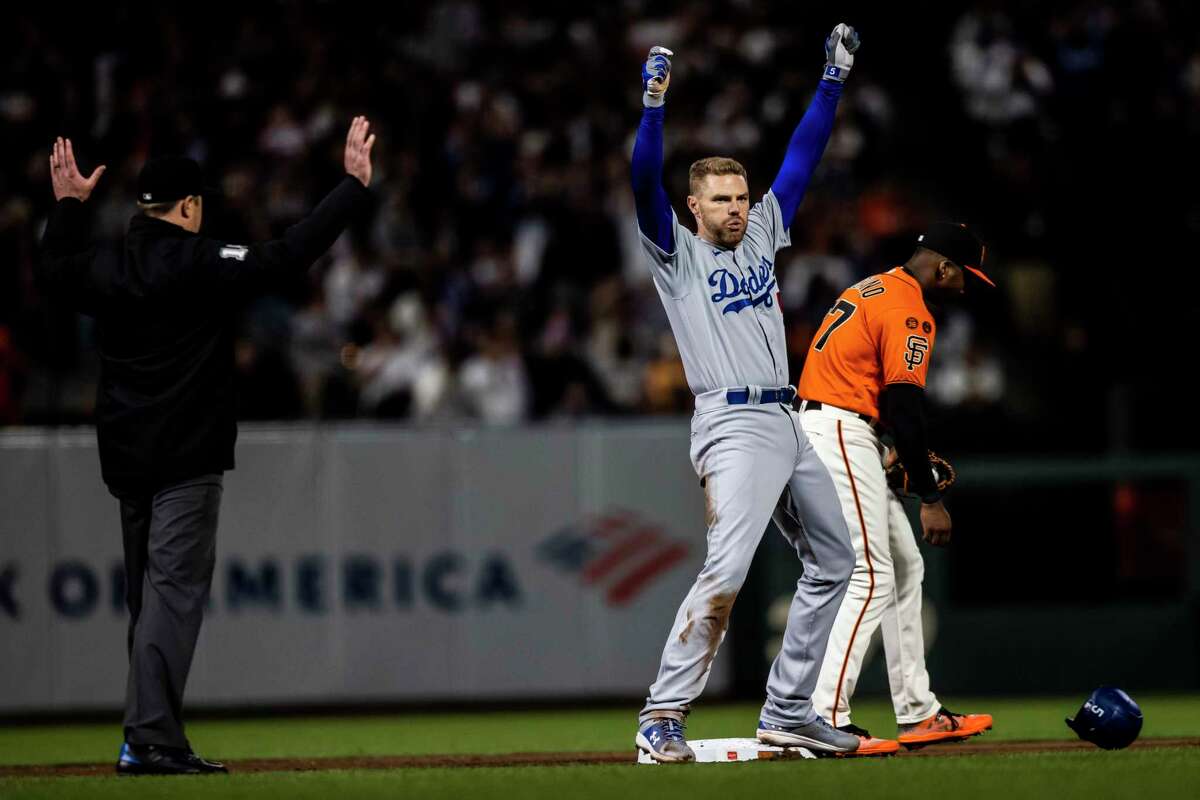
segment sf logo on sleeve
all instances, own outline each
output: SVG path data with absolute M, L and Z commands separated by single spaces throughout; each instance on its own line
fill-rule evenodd
M 906 343 L 907 351 L 904 357 L 908 371 L 914 371 L 914 369 L 924 363 L 926 355 L 929 349 L 929 342 L 927 338 L 917 335 L 910 335 Z

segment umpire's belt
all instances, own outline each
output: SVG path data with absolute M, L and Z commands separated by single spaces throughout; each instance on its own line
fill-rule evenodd
M 806 400 L 797 398 L 796 409 L 801 412 L 814 411 L 825 409 L 833 412 L 856 417 L 874 428 L 877 424 L 878 420 L 868 415 L 850 410 L 822 403 L 821 401 Z
M 758 386 L 747 386 L 731 389 L 722 389 L 706 392 L 696 396 L 695 411 L 700 412 L 723 406 L 757 404 L 779 404 L 790 405 L 795 396 L 795 388 L 790 386 L 775 388 L 766 388 Z

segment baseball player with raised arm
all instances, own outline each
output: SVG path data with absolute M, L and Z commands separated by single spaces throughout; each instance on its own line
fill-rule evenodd
M 925 381 L 937 329 L 926 302 L 939 303 L 971 289 L 995 286 L 983 272 L 984 246 L 964 225 L 936 222 L 919 238 L 916 250 L 907 263 L 859 282 L 842 293 L 814 337 L 798 386 L 803 430 L 834 480 L 856 553 L 855 568 L 832 630 L 813 699 L 817 713 L 841 731 L 869 737 L 868 732 L 852 724 L 849 704 L 872 634 L 881 627 L 900 744 L 910 748 L 969 738 L 993 727 L 990 714 L 962 715 L 947 710 L 930 689 L 921 621 L 923 560 L 901 500 L 890 488 L 884 469 L 897 455 L 907 477 L 907 490 L 922 499 L 920 516 L 924 539 L 937 546 L 948 543 L 952 528 L 930 462 L 923 405 Z M 894 454 L 880 440 L 880 419 L 895 441 Z
M 695 235 L 678 221 L 662 183 L 664 99 L 670 80 L 670 50 L 653 47 L 643 68 L 644 110 L 632 157 L 632 180 L 642 246 L 679 347 L 689 385 L 696 396 L 689 455 L 707 496 L 707 551 L 705 564 L 677 613 L 634 737 L 637 747 L 658 762 L 691 762 L 696 757 L 683 736 L 686 716 L 703 689 L 755 551 L 772 516 L 805 567 L 790 609 L 782 650 L 772 666 L 758 732 L 763 742 L 829 753 L 860 753 L 869 742 L 835 729 L 814 712 L 811 699 L 830 630 L 844 594 L 855 557 L 832 478 L 811 447 L 790 404 L 796 393 L 788 384 L 785 332 L 774 271 L 776 252 L 790 244 L 789 227 L 829 137 L 844 80 L 852 66 L 859 39 L 851 27 L 840 23 L 826 41 L 827 66 L 810 106 L 792 136 L 783 164 L 768 193 L 751 208 L 745 169 L 731 158 L 705 158 L 690 166 L 688 206 L 697 224 Z

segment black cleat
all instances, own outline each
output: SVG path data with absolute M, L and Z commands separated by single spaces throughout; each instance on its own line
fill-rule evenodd
M 156 745 L 134 745 L 126 743 L 122 745 L 116 768 L 117 774 L 121 776 L 226 774 L 228 770 L 222 763 L 205 760 L 189 749 L 176 748 Z

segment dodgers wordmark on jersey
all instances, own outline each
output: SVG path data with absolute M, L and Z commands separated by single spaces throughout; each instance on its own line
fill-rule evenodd
M 720 388 L 747 386 L 788 386 L 785 332 L 775 273 L 776 251 L 790 245 L 790 236 L 774 193 L 770 191 L 749 212 L 746 234 L 741 243 L 732 251 L 706 241 L 682 226 L 672 211 L 676 252 L 667 254 L 642 233 L 641 242 L 652 266 L 654 281 L 676 338 L 690 388 L 697 395 Z

